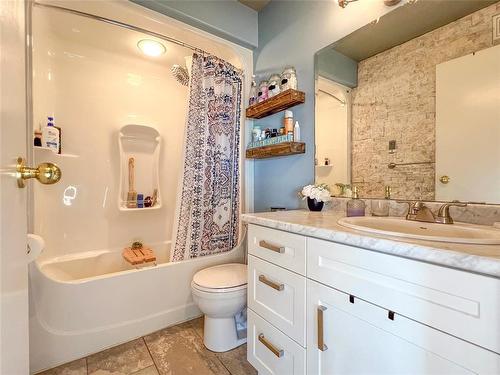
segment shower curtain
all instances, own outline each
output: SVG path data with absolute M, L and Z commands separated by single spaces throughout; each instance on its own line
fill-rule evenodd
M 204 56 L 194 53 L 191 72 L 189 100 L 184 149 L 184 160 L 174 225 L 174 242 L 170 261 L 176 261 L 223 252 L 230 250 L 238 243 L 240 199 L 239 172 L 239 158 L 240 118 L 242 79 L 242 73 L 229 63 L 214 56 Z

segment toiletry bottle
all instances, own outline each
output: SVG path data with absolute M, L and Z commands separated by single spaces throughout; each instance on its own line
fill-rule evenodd
M 144 195 L 142 194 L 137 194 L 137 208 L 144 208 Z
M 300 142 L 301 137 L 300 134 L 300 126 L 298 121 L 296 121 L 295 124 L 293 132 L 294 139 L 294 142 Z
M 366 205 L 364 201 L 359 199 L 357 186 L 356 188 L 354 185 L 352 192 L 352 199 L 347 202 L 346 216 L 348 217 L 361 216 L 365 216 L 365 211 Z
M 32 144 L 36 147 L 42 147 L 42 139 L 43 133 L 41 129 L 41 125 L 39 125 L 39 128 L 34 131 L 34 144 Z
M 251 106 L 257 103 L 257 87 L 255 79 L 255 75 L 252 76 L 252 81 L 249 96 L 249 106 Z
M 61 133 L 60 128 L 54 126 L 54 117 L 48 117 L 47 126 L 43 129 L 42 136 L 42 141 L 43 147 L 49 148 L 54 152 L 60 154 L 61 152 Z
M 283 125 L 285 129 L 285 134 L 287 135 L 293 133 L 293 112 L 289 110 L 285 110 Z

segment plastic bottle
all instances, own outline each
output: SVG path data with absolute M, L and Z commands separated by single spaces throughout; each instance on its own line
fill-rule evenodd
M 252 76 L 252 81 L 249 96 L 249 106 L 251 106 L 257 103 L 257 87 L 255 79 L 255 75 Z
M 300 126 L 298 121 L 296 121 L 295 124 L 293 132 L 294 138 L 294 142 L 299 142 L 301 138 L 300 133 Z
M 61 152 L 61 133 L 60 128 L 55 126 L 53 117 L 48 117 L 47 126 L 43 129 L 42 134 L 42 143 L 43 147 L 49 148 L 54 152 L 60 154 Z
M 41 128 L 41 124 L 40 123 L 38 129 L 34 130 L 34 144 L 32 144 L 36 147 L 42 147 L 42 139 L 43 133 Z
M 293 133 L 294 128 L 293 124 L 293 112 L 289 110 L 285 110 L 283 125 L 285 129 L 285 134 L 287 135 L 291 133 Z

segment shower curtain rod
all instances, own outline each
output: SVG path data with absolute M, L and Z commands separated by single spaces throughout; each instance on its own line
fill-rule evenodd
M 165 35 L 144 29 L 143 28 L 107 18 L 71 9 L 59 6 L 47 4 L 40 3 L 35 1 L 33 4 L 36 6 L 53 9 L 73 14 L 92 19 L 120 27 L 130 30 L 142 33 L 182 46 L 204 55 L 209 55 L 209 53 L 201 49 L 186 43 Z

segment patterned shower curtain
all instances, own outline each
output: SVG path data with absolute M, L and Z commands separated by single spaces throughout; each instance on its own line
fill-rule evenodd
M 239 183 L 239 156 L 240 116 L 242 81 L 242 73 L 230 64 L 214 56 L 205 56 L 193 54 L 187 122 L 185 137 L 183 170 L 174 226 L 174 244 L 171 253 L 171 260 L 176 261 L 228 251 L 237 245 L 239 232 L 240 188 Z

